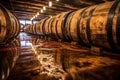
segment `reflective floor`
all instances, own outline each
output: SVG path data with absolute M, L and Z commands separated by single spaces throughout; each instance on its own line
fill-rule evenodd
M 116 55 L 116 54 L 103 51 L 104 52 L 98 53 L 93 52 L 88 48 L 82 47 L 73 42 L 69 43 L 61 41 L 62 40 L 56 41 L 51 40 L 53 39 L 48 38 L 44 38 L 40 36 L 30 35 L 23 33 L 20 34 L 20 39 L 21 47 L 19 47 L 20 45 L 16 48 L 18 48 L 20 49 L 19 53 L 20 53 L 19 57 L 16 62 L 15 66 L 10 70 L 10 74 L 7 80 L 120 80 L 120 68 L 119 70 L 120 64 L 120 55 Z

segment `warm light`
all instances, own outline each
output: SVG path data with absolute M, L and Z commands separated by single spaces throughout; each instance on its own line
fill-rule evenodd
M 34 19 L 33 16 L 30 20 L 32 21 Z
M 37 54 L 37 51 L 35 51 L 35 54 Z
M 37 15 L 39 15 L 39 12 L 37 12 Z
M 4 72 L 2 70 L 2 80 L 6 79 L 5 78 Z
M 52 7 L 52 3 L 53 2 L 49 1 L 49 7 Z
M 31 22 L 33 19 L 34 18 L 31 18 Z
M 39 16 L 37 15 L 36 13 L 35 17 Z
M 60 0 L 55 0 L 58 1 Z
M 40 55 L 38 55 L 37 58 L 40 59 Z
M 51 19 L 53 16 L 50 16 Z
M 43 10 L 41 10 L 41 13 L 43 13 Z
M 35 17 L 36 16 L 33 16 L 33 20 Z
M 52 50 L 53 51 L 53 49 L 51 48 L 47 49 L 49 48 L 43 48 L 39 46 L 43 45 L 41 42 L 41 45 L 31 45 L 32 49 L 36 54 L 35 53 L 35 58 L 39 61 L 41 65 L 46 71 L 43 71 L 39 73 L 50 75 L 48 76 L 53 76 L 59 78 L 64 74 L 64 70 L 63 70 L 61 65 L 57 64 L 55 64 L 55 60 L 54 55 L 55 52 L 57 51 L 53 52 L 53 53 L 53 54 L 45 54 L 41 51 L 47 51 L 48 52 Z M 36 51 L 39 50 L 38 52 Z M 46 59 L 45 61 L 43 60 Z M 49 66 L 51 67 L 46 67 Z
M 44 5 L 43 10 L 46 10 L 46 7 Z
M 10 70 L 8 66 L 7 76 L 8 78 L 9 74 Z

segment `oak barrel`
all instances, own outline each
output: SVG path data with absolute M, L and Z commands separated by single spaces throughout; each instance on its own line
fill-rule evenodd
M 63 39 L 69 41 L 75 41 L 80 43 L 78 44 L 83 44 L 91 47 L 92 46 L 96 46 L 108 49 L 115 50 L 120 50 L 120 22 L 119 24 L 120 18 L 120 5 L 119 0 L 115 0 L 117 1 L 113 1 L 104 3 L 97 5 L 92 6 L 80 9 L 76 11 L 72 11 L 64 12 L 46 20 L 47 19 L 43 19 L 39 22 L 42 22 L 38 25 L 40 25 L 40 33 L 42 33 L 44 35 L 46 34 L 46 30 L 50 37 L 57 39 Z M 48 30 L 48 26 L 49 24 L 49 28 Z M 48 31 L 49 29 L 49 33 Z M 36 32 L 38 32 L 37 30 Z
M 57 23 L 59 19 L 59 17 L 62 15 L 60 14 L 56 15 L 53 19 L 53 20 L 51 24 L 51 31 L 52 37 L 57 38 L 55 39 L 59 39 L 59 37 L 57 33 Z
M 0 16 L 1 14 L 0 19 L 0 44 L 5 44 L 13 40 L 13 38 L 17 36 L 19 34 L 20 30 L 20 24 L 18 20 L 15 15 L 14 15 L 11 13 L 5 8 L 1 5 L 0 6 Z
M 69 39 L 74 40 L 72 41 L 76 41 L 82 44 L 93 45 L 98 46 L 109 49 L 115 49 L 113 50 L 120 49 L 119 44 L 120 40 L 118 39 L 120 38 L 118 34 L 119 34 L 120 31 L 119 26 L 119 22 L 118 22 L 120 14 L 119 16 L 119 13 L 120 5 L 119 1 L 115 1 L 113 2 L 107 2 L 102 4 L 89 7 L 81 9 L 68 16 L 66 23 L 68 25 L 64 26 L 66 27 L 65 32 L 66 30 L 66 35 L 68 35 Z
M 44 25 L 44 32 L 46 36 L 50 35 L 50 24 L 51 18 L 47 19 Z
M 44 27 L 45 21 L 48 19 L 46 18 L 44 19 L 42 19 L 41 22 L 40 27 L 40 31 L 41 35 L 45 35 L 44 32 Z

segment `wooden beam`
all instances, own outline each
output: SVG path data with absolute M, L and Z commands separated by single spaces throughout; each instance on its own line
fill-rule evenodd
M 26 1 L 20 1 L 22 0 L 18 1 L 15 1 L 14 3 L 14 1 L 11 3 L 16 4 L 21 4 L 29 6 L 39 7 L 48 6 L 48 3 L 46 2 L 43 3 L 42 1 L 42 4 L 40 0 L 40 2 L 28 1 L 30 2 Z M 52 7 L 46 7 L 52 9 L 57 9 L 57 11 L 59 7 L 59 10 L 65 11 L 66 10 L 74 10 L 72 8 L 64 7 L 66 6 L 56 4 L 54 3 Z M 75 7 L 74 9 L 76 9 Z
M 59 6 L 58 7 L 66 8 L 71 10 L 72 9 L 77 9 L 77 7 L 73 7 L 72 5 L 64 4 L 66 3 L 57 2 L 54 0 L 50 0 L 53 2 L 53 6 L 57 6 L 55 7 Z M 46 0 L 41 1 L 37 0 L 35 0 L 33 1 L 40 2 L 43 4 L 48 5 L 48 2 L 49 0 L 46 1 Z
M 23 6 L 23 4 L 14 4 L 13 6 L 14 6 L 14 9 L 16 11 L 16 9 L 22 11 L 22 9 L 25 9 L 23 10 L 24 12 L 27 12 L 24 10 L 31 11 L 31 12 L 36 12 L 36 13 L 41 10 L 38 7 L 31 7 L 29 6 L 28 8 L 27 6 Z M 61 11 L 59 9 L 57 10 L 57 9 L 55 10 L 48 8 L 46 11 L 44 11 L 44 13 L 50 13 L 50 14 L 52 13 L 55 12 L 55 13 L 60 13 L 65 11 Z M 14 5 L 15 5 L 15 6 Z M 17 6 L 16 5 L 17 5 Z

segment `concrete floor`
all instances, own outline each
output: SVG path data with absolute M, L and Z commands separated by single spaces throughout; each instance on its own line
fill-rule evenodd
M 120 80 L 120 59 L 120 55 L 118 55 L 114 53 L 106 52 L 104 51 L 96 53 L 91 51 L 89 48 L 81 47 L 82 46 L 77 46 L 74 42 L 70 44 L 71 43 L 63 42 L 57 42 L 50 39 L 42 39 L 38 36 L 32 36 L 22 33 L 20 35 L 21 48 L 20 49 L 20 55 L 14 67 L 10 73 L 10 75 L 7 80 Z

